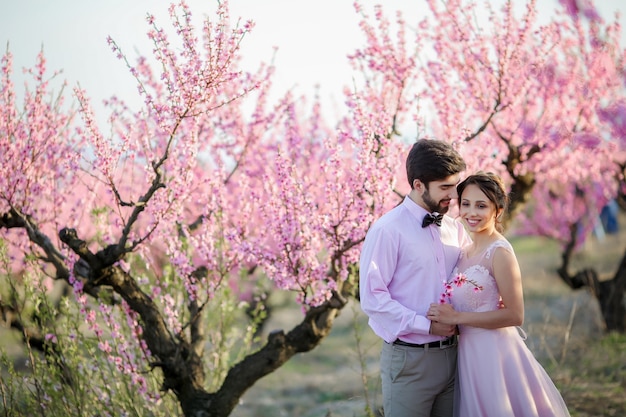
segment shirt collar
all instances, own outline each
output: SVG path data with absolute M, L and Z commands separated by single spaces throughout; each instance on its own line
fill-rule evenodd
M 414 201 L 407 195 L 404 200 L 403 204 L 412 215 L 414 215 L 417 220 L 421 223 L 428 212 L 428 211 Z

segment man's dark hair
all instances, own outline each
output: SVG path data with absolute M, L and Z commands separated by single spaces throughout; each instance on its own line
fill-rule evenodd
M 406 161 L 407 178 L 412 190 L 414 180 L 418 179 L 427 186 L 432 181 L 442 180 L 450 176 L 461 172 L 466 169 L 466 165 L 460 154 L 448 143 L 440 140 L 430 139 L 419 139 L 412 147 Z

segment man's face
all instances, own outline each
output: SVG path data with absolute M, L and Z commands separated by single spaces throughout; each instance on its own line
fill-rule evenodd
M 457 198 L 456 187 L 460 180 L 460 174 L 454 174 L 442 180 L 434 181 L 430 182 L 422 195 L 422 199 L 427 208 L 432 212 L 437 212 L 445 215 L 449 209 L 451 199 Z

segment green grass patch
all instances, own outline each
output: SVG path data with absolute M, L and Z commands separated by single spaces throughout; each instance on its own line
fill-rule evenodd
M 561 250 L 559 243 L 553 239 L 536 236 L 511 236 L 507 238 L 515 249 L 516 253 L 521 254 L 544 254 L 548 253 L 555 254 L 560 252 Z
M 556 384 L 560 388 L 573 417 L 613 417 L 626 415 L 626 334 L 610 333 L 595 343 L 591 343 L 561 364 L 546 368 L 554 378 Z

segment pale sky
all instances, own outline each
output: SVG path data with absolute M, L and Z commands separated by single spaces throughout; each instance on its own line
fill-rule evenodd
M 105 40 L 110 34 L 129 56 L 131 64 L 135 62 L 137 48 L 143 55 L 150 56 L 151 46 L 145 34 L 148 29 L 145 18 L 147 12 L 155 14 L 158 24 L 170 28 L 166 10 L 171 1 L 161 0 L 0 0 L 0 39 L 3 54 L 7 44 L 14 56 L 14 70 L 18 93 L 23 90 L 21 68 L 33 66 L 37 54 L 43 46 L 49 70 L 64 70 L 61 76 L 72 87 L 79 82 L 93 100 L 94 105 L 115 94 L 133 104 L 138 102 L 134 81 L 121 61 L 115 58 Z M 245 62 L 271 61 L 274 46 L 278 47 L 275 63 L 277 68 L 275 87 L 283 91 L 295 86 L 298 92 L 309 94 L 315 84 L 320 84 L 322 97 L 332 96 L 341 100 L 341 87 L 351 81 L 346 55 L 364 44 L 353 7 L 353 0 L 230 0 L 231 18 L 252 19 L 257 23 L 252 35 L 245 39 L 243 47 Z M 426 7 L 423 0 L 361 0 L 369 13 L 374 4 L 381 3 L 388 16 L 392 17 L 392 11 L 403 10 L 405 18 L 416 15 L 412 20 L 417 21 Z M 598 10 L 605 20 L 612 21 L 614 12 L 621 9 L 622 28 L 626 32 L 626 6 L 622 0 L 596 0 Z M 186 0 L 197 18 L 202 17 L 214 10 L 217 0 Z M 545 11 L 552 12 L 557 4 L 557 0 L 537 0 Z M 505 0 L 492 0 L 493 5 L 503 4 Z

